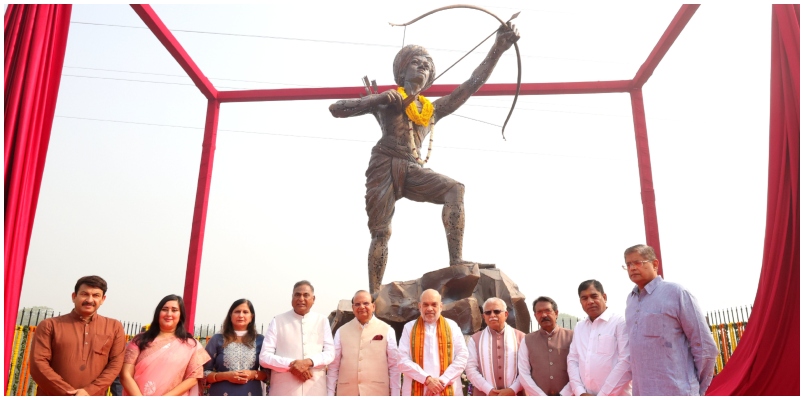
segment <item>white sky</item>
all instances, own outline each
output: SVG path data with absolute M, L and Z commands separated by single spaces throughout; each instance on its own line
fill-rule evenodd
M 22 292 L 21 307 L 46 306 L 69 312 L 72 287 L 79 276 L 97 273 L 109 281 L 108 297 L 100 313 L 127 321 L 149 322 L 157 302 L 167 293 L 182 295 L 207 101 L 128 5 L 74 6 L 65 65 Z M 439 123 L 429 167 L 466 184 L 465 259 L 494 263 L 519 285 L 529 302 L 539 295 L 553 296 L 562 312 L 584 316 L 577 298 L 577 285 L 592 277 L 604 283 L 610 307 L 621 312 L 632 283 L 620 268 L 624 248 L 645 241 L 629 94 L 521 96 L 502 141 L 498 127 L 453 116 Z M 289 309 L 292 283 L 305 278 L 315 284 L 317 299 L 314 310 L 325 315 L 367 283 L 366 259 L 370 236 L 366 225 L 364 173 L 380 130 L 372 116 L 335 120 L 326 109 L 334 100 L 223 104 L 221 111 L 200 280 L 196 323 L 220 324 L 233 300 L 247 296 L 255 303 L 258 325 Z M 727 2 L 702 5 L 643 89 L 666 279 L 686 285 L 707 311 L 750 304 L 754 301 L 762 258 L 766 206 L 771 6 Z M 404 28 L 390 28 L 387 22 L 403 22 L 449 2 L 412 0 L 401 3 L 355 2 L 285 2 L 268 5 L 228 6 L 153 5 L 156 12 L 218 89 L 359 86 L 362 75 L 392 85 L 391 63 L 402 42 Z M 499 1 L 482 5 L 506 19 L 518 10 L 524 83 L 632 79 L 681 5 L 666 3 L 574 3 Z M 429 271 L 447 266 L 448 259 L 439 206 L 402 199 L 397 204 L 385 282 L 414 279 Z M 493 19 L 476 11 L 452 10 L 431 16 L 407 28 L 406 41 L 428 47 L 440 72 L 497 27 Z M 502 125 L 512 97 L 475 97 L 455 113 Z M 463 82 L 486 54 L 490 41 L 437 81 L 442 84 Z M 511 50 L 499 63 L 489 82 L 516 82 L 515 56 Z M 182 30 L 236 34 L 241 36 L 193 33 Z M 86 23 L 133 26 L 138 28 L 91 25 Z

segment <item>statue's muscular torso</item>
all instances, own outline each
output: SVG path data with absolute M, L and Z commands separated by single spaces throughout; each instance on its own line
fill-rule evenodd
M 400 110 L 393 106 L 380 106 L 371 112 L 376 116 L 383 135 L 377 144 L 411 156 L 412 154 L 409 144 L 409 119 L 404 110 Z M 413 125 L 415 145 L 420 155 L 423 140 L 432 131 L 432 124 L 425 126 Z M 416 106 L 421 109 L 420 103 L 415 101 Z

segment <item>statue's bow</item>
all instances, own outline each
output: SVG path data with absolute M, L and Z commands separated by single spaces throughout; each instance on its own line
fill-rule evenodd
M 408 22 L 401 24 L 397 24 L 391 23 L 392 26 L 406 26 L 414 23 L 428 16 L 437 12 L 450 9 L 463 8 L 478 10 L 491 16 L 497 20 L 501 25 L 505 25 L 507 22 L 503 20 L 493 13 L 483 8 L 476 6 L 464 4 L 457 4 L 448 6 L 441 7 L 428 12 Z M 520 51 L 517 43 L 514 41 L 514 47 L 516 52 L 518 72 L 517 75 L 517 84 L 516 91 L 511 108 L 502 127 L 502 135 L 505 140 L 504 131 L 514 109 L 519 95 L 521 84 L 521 76 L 522 72 Z M 519 13 L 513 15 L 509 21 L 517 17 Z M 459 62 L 462 58 L 458 60 Z

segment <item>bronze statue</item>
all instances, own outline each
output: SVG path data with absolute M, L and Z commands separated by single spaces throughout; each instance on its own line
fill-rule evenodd
M 443 204 L 442 219 L 447 237 L 450 265 L 466 264 L 462 257 L 462 245 L 465 220 L 463 206 L 464 185 L 448 177 L 423 167 L 428 159 L 433 139 L 433 126 L 442 118 L 454 112 L 487 81 L 502 54 L 519 39 L 519 32 L 509 21 L 497 31 L 495 42 L 486 57 L 467 80 L 451 93 L 431 103 L 419 94 L 431 86 L 435 77 L 435 65 L 424 47 L 411 44 L 402 48 L 394 58 L 393 69 L 395 82 L 400 88 L 366 96 L 359 99 L 340 100 L 329 107 L 331 114 L 339 119 L 372 113 L 382 129 L 382 137 L 373 148 L 366 174 L 366 210 L 369 218 L 368 225 L 372 238 L 368 256 L 369 288 L 375 293 L 381 285 L 388 257 L 388 243 L 391 233 L 391 222 L 397 199 L 404 197 L 415 201 Z M 422 143 L 429 133 L 430 139 L 427 158 L 421 155 Z M 414 96 L 414 101 L 405 107 L 406 96 Z

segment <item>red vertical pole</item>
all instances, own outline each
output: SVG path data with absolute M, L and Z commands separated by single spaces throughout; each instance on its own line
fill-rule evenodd
M 640 179 L 641 195 L 643 207 L 643 214 L 646 238 L 646 244 L 654 248 L 657 258 L 662 261 L 659 236 L 658 224 L 653 183 L 649 148 L 643 98 L 641 88 L 635 88 L 630 91 L 636 141 L 638 165 Z M 660 262 L 658 272 L 663 278 L 663 262 Z
M 215 99 L 209 100 L 207 111 L 198 182 L 189 249 L 184 292 L 184 299 L 187 316 L 185 323 L 185 327 L 193 328 L 195 315 L 204 235 L 210 188 L 216 142 L 220 103 Z

